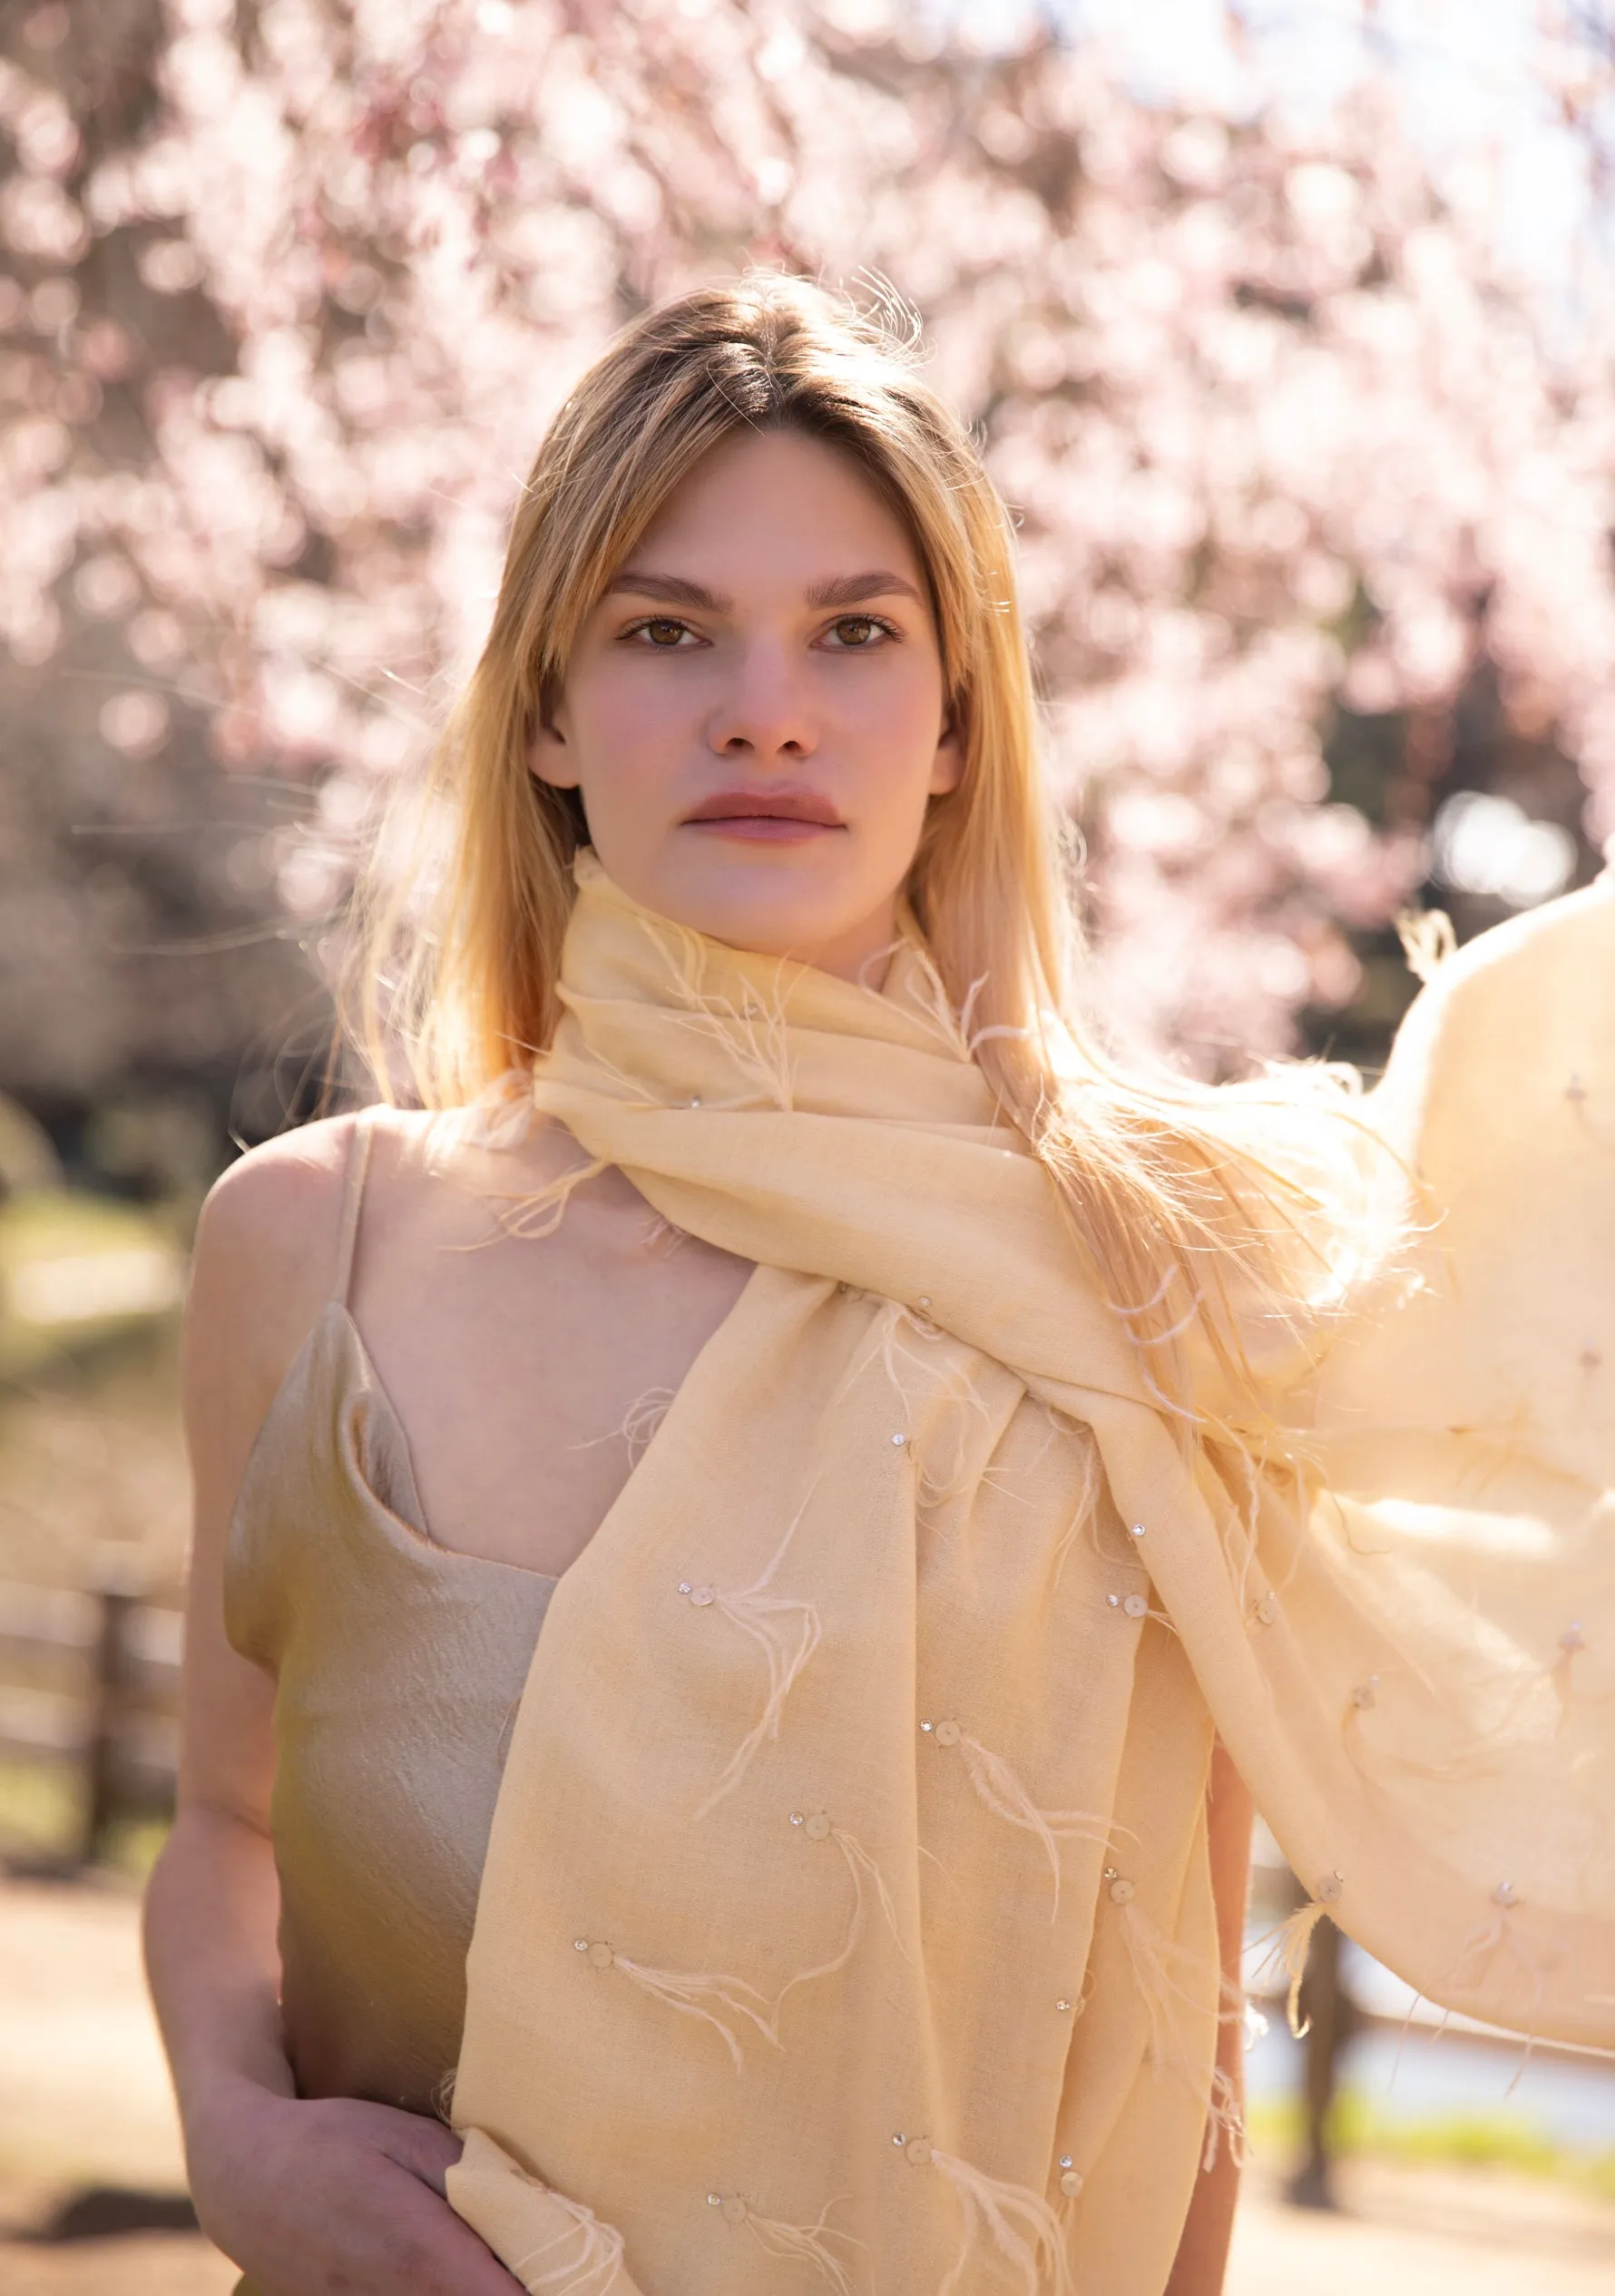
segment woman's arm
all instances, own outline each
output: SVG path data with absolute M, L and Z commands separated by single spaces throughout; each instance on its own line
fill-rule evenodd
M 1208 1801 L 1210 1864 L 1223 1975 L 1231 1989 L 1240 1986 L 1252 1820 L 1251 1799 L 1220 1743 L 1214 1750 Z M 1199 2177 L 1165 2296 L 1218 2296 L 1223 2285 L 1238 2188 L 1238 2165 L 1226 2135 L 1219 2144 L 1213 2169 Z M 1240 2020 L 1231 2019 L 1220 2026 L 1216 2062 L 1243 2106 L 1243 2031 Z
M 195 1499 L 176 1821 L 151 1879 L 145 1918 L 147 1971 L 177 2090 L 193 2193 L 202 2227 L 269 2296 L 509 2296 L 518 2286 L 442 2199 L 444 2172 L 459 2156 L 460 2140 L 435 2121 L 356 2100 L 299 2101 L 281 2043 L 279 2014 L 278 1893 L 268 1819 L 273 1766 L 271 1682 L 228 1644 L 222 1617 L 223 1556 L 230 1517 L 252 1443 L 279 1382 L 328 1294 L 337 1243 L 349 1126 L 339 1120 L 276 1141 L 231 1168 L 210 1196 L 199 1231 L 186 1321 L 181 1384 Z

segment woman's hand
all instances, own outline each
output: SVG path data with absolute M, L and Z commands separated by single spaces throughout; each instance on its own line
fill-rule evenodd
M 211 2095 L 188 2130 L 191 2188 L 201 2228 L 247 2274 L 260 2296 L 516 2296 L 520 2286 L 444 2198 L 445 2170 L 460 2157 L 461 2139 L 435 2120 L 371 2103 L 347 2099 L 298 2100 L 240 2080 Z

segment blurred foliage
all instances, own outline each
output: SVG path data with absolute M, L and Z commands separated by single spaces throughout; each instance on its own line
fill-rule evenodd
M 1430 830 L 1454 795 L 1494 793 L 1564 842 L 1566 881 L 1585 882 L 1615 821 L 1615 365 L 1600 315 L 1550 346 L 1531 291 L 1498 258 L 1484 206 L 1435 188 L 1386 84 L 1364 84 L 1326 118 L 1151 107 L 1036 11 L 992 48 L 944 13 L 857 0 L 24 0 L 0 18 L 0 700 L 11 729 L 0 818 L 0 1081 L 45 1120 L 68 1159 L 136 1194 L 189 1191 L 226 1150 L 312 1108 L 330 1066 L 329 1013 L 315 977 L 379 800 L 419 756 L 481 634 L 518 474 L 579 367 L 648 299 L 752 260 L 790 265 L 918 309 L 935 377 L 974 424 L 1018 518 L 1054 772 L 1085 838 L 1099 986 L 1122 1024 L 1221 1071 L 1297 1045 L 1375 1060 L 1411 988 L 1388 920 L 1408 900 L 1448 900 L 1463 934 L 1507 913 L 1502 896 L 1434 881 Z M 1543 22 L 1540 77 L 1600 165 L 1609 58 L 1575 10 Z
M 1382 2158 L 1411 2165 L 1487 2168 L 1562 2180 L 1603 2198 L 1615 2199 L 1615 2152 L 1584 2152 L 1552 2142 L 1525 2115 L 1501 2107 L 1414 2115 L 1392 2114 L 1347 2085 L 1336 2098 L 1329 2126 L 1329 2150 L 1335 2157 Z M 1248 2111 L 1249 2135 L 1258 2150 L 1278 2154 L 1294 2154 L 1302 2137 L 1303 2109 L 1298 2101 L 1254 2103 Z
M 16 1193 L 0 1202 L 0 1380 L 11 1380 L 103 1343 L 174 1310 L 182 1293 L 184 1262 L 171 1229 L 141 1209 L 56 1188 Z
M 0 1756 L 0 1866 L 50 1870 L 74 1859 L 83 1833 L 84 1781 L 79 1766 L 61 1760 Z M 169 1830 L 165 1820 L 152 1817 L 123 1817 L 113 1822 L 100 1863 L 112 1870 L 142 1882 L 149 1874 Z

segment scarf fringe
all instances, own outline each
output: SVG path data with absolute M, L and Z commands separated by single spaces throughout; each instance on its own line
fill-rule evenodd
M 861 1376 L 878 1360 L 894 1391 L 907 1403 L 911 1394 L 898 1366 L 909 1366 L 929 1393 L 939 1392 L 948 1399 L 984 1418 L 988 1410 L 964 1369 L 949 1362 L 938 1372 L 935 1361 L 927 1362 L 900 1341 L 898 1335 L 905 1325 L 929 1346 L 945 1335 L 922 1310 L 899 1300 L 881 1300 L 866 1344 L 856 1354 L 831 1398 L 832 1408 L 845 1400 Z
M 768 1690 L 762 1712 L 729 1761 L 717 1784 L 695 1811 L 697 1820 L 704 1818 L 740 1784 L 755 1755 L 766 1742 L 778 1740 L 786 1698 L 819 1646 L 822 1630 L 818 1611 L 811 1603 L 768 1596 L 751 1591 L 735 1594 L 717 1594 L 713 1607 L 759 1644 L 768 1668 Z M 787 1622 L 795 1621 L 794 1634 Z
M 733 2016 L 748 2020 L 766 2042 L 778 2048 L 778 2004 L 771 2005 L 744 1980 L 719 1974 L 694 1974 L 657 1969 L 614 1953 L 612 1966 L 640 1988 L 674 2011 L 709 2023 L 723 2039 L 737 2075 L 744 2071 L 744 2051 L 734 2028 L 706 2002 L 716 2002 Z
M 700 986 L 708 957 L 701 937 L 685 927 L 662 927 L 670 933 L 681 956 L 673 970 L 686 1003 L 686 1011 L 668 1016 L 673 1022 L 713 1039 L 728 1052 L 742 1073 L 750 1077 L 760 1098 L 779 1110 L 789 1111 L 794 1104 L 788 1029 L 785 1010 L 784 985 L 787 959 L 777 965 L 772 998 L 766 1004 L 749 996 L 743 1007 L 729 998 L 711 996 Z
M 1220 2065 L 1213 2068 L 1209 2087 L 1207 2129 L 1201 2161 L 1202 2173 L 1209 2174 L 1215 2166 L 1221 2142 L 1226 2141 L 1234 2167 L 1243 2168 L 1248 2152 L 1246 2124 L 1238 2091 L 1230 2075 Z
M 1090 1437 L 1082 1445 L 1083 1456 L 1083 1480 L 1070 1519 L 1051 1550 L 1052 1585 L 1057 1587 L 1071 1549 L 1082 1530 L 1088 1528 L 1096 1552 L 1103 1552 L 1098 1534 L 1098 1512 L 1096 1502 L 1099 1495 L 1100 1475 L 1097 1447 Z
M 1119 1910 L 1120 1928 L 1134 1980 L 1143 1999 L 1150 2020 L 1151 2061 L 1189 2070 L 1193 2056 L 1179 2029 L 1177 2004 L 1199 2012 L 1202 2002 L 1172 1977 L 1170 1963 L 1193 1963 L 1193 1957 L 1162 1932 L 1134 1903 L 1124 1904 Z M 1223 1994 L 1229 1990 L 1225 1980 L 1219 1980 L 1219 2018 Z
M 816 1478 L 761 1575 L 750 1587 L 733 1593 L 717 1592 L 714 1607 L 762 1648 L 768 1673 L 768 1690 L 761 1715 L 736 1750 L 717 1783 L 693 1814 L 702 1820 L 740 1784 L 754 1757 L 765 1743 L 778 1740 L 787 1697 L 819 1646 L 823 1629 L 817 1606 L 804 1600 L 773 1595 L 767 1591 L 801 1523 L 817 1487 Z M 794 1638 L 785 1626 L 788 1618 L 797 1622 Z
M 622 1441 L 627 1447 L 631 1464 L 636 1464 L 653 1438 L 666 1417 L 676 1394 L 673 1389 L 661 1387 L 648 1389 L 630 1404 L 618 1426 L 597 1437 L 583 1438 L 573 1447 L 595 1447 L 605 1443 Z
M 717 1973 L 684 1973 L 654 1968 L 613 1951 L 611 1966 L 666 2007 L 710 2024 L 723 2039 L 738 2075 L 744 2070 L 744 2048 L 732 2025 L 711 2006 L 714 2002 L 732 2018 L 747 2020 L 771 2046 L 783 2049 L 778 2023 L 786 1998 L 796 1988 L 838 1973 L 850 1961 L 863 1939 L 867 1925 L 866 1889 L 872 1887 L 899 1952 L 906 1961 L 911 1958 L 903 1940 L 895 1905 L 876 1861 L 857 1838 L 844 1829 L 832 1827 L 830 1834 L 844 1859 L 853 1885 L 854 1899 L 843 1946 L 830 1959 L 798 1971 L 786 1981 L 771 2002 L 744 1980 Z
M 1134 1978 L 1150 2019 L 1150 2061 L 1185 2079 L 1204 2105 L 1208 2119 L 1201 2164 L 1203 2173 L 1213 2168 L 1221 2144 L 1226 2138 L 1236 2164 L 1244 2163 L 1246 2137 L 1244 2117 L 1233 2080 L 1220 2066 L 1213 2065 L 1208 2079 L 1199 2069 L 1179 2027 L 1179 2007 L 1199 2012 L 1203 2004 L 1172 1975 L 1172 1964 L 1199 1966 L 1188 1950 L 1164 1936 L 1153 1922 L 1130 1901 L 1119 1908 L 1121 1934 Z M 1243 1989 L 1219 1971 L 1218 2024 L 1244 2018 L 1246 2004 Z
M 620 2231 L 598 2219 L 590 2209 L 547 2186 L 541 2186 L 555 2207 L 571 2220 L 570 2227 L 508 2266 L 530 2296 L 543 2296 L 543 2291 L 556 2291 L 556 2296 L 605 2296 L 624 2271 L 624 2242 Z M 579 2244 L 576 2254 L 563 2259 L 548 2271 L 535 2271 L 533 2268 L 554 2250 L 575 2238 Z
M 1470 1938 L 1449 1981 L 1461 1984 L 1477 1979 L 1500 1947 L 1506 1945 L 1512 1962 L 1525 1974 L 1532 1988 L 1532 2017 L 1539 2012 L 1545 1987 L 1544 1974 L 1535 1957 L 1522 1945 L 1507 1920 L 1507 1908 L 1502 1909 Z M 1504 2102 L 1512 2098 L 1532 2060 L 1537 2037 L 1534 2031 L 1525 2034 L 1518 2061 L 1504 2094 Z M 1607 2057 L 1615 2056 L 1615 2052 L 1599 2052 Z
M 910 1957 L 903 1940 L 895 1906 L 886 1881 L 875 1859 L 854 1835 L 845 1830 L 834 1829 L 833 1836 L 847 1860 L 861 1899 L 860 1875 L 866 1876 L 875 1888 L 883 1914 L 894 1941 L 905 1960 Z
M 1065 1839 L 1079 1839 L 1106 1849 L 1111 1846 L 1111 1830 L 1097 1815 L 1078 1811 L 1045 1811 L 1037 1807 L 1009 1761 L 972 1737 L 963 1734 L 957 1743 L 972 1784 L 985 1807 L 1002 1820 L 1034 1835 L 1042 1844 L 1052 1871 L 1053 1895 L 1051 1921 L 1057 1919 L 1062 1881 L 1060 1842 Z
M 1287 2027 L 1295 2039 L 1303 2038 L 1310 2028 L 1310 2020 L 1301 2020 L 1299 2007 L 1300 1995 L 1313 1937 L 1318 1922 L 1329 1913 L 1331 1902 L 1313 1897 L 1287 1918 L 1270 1936 L 1264 1967 L 1277 1967 L 1288 1979 L 1286 2012 Z
M 1367 1785 L 1384 1790 L 1382 1773 L 1389 1772 L 1436 1782 L 1473 1782 L 1496 1768 L 1499 1750 L 1518 1737 L 1520 1716 L 1500 1726 L 1495 1743 L 1479 1740 L 1461 1748 L 1445 1761 L 1429 1762 L 1385 1747 L 1370 1747 L 1363 1731 L 1363 1714 L 1376 1700 L 1360 1700 L 1354 1690 L 1344 1711 L 1341 1727 L 1342 1742 L 1349 1759 Z M 1560 1720 L 1562 1723 L 1562 1693 Z
M 958 2258 L 936 2291 L 936 2296 L 953 2296 L 963 2288 L 973 2253 L 983 2244 L 989 2246 L 1017 2274 L 1020 2296 L 1077 2296 L 1061 2218 L 1043 2196 L 1023 2186 L 991 2177 L 966 2161 L 934 2149 L 930 2158 L 953 2189 L 964 2214 L 964 2233 Z
M 628 1448 L 631 1461 L 636 1464 L 661 1428 L 675 1398 L 675 1390 L 666 1388 L 654 1388 L 648 1390 L 631 1405 L 622 1423 L 621 1435 Z
M 582 1166 L 562 1175 L 533 1193 L 515 1200 L 510 1211 L 500 1217 L 500 1223 L 505 1233 L 524 1241 L 543 1240 L 556 1233 L 575 1190 L 610 1169 L 604 1159 L 592 1159 Z
M 1539 1958 L 1519 1937 L 1510 1918 L 1519 1899 L 1494 1896 L 1493 1915 L 1468 1938 L 1448 1976 L 1447 1985 L 1459 1989 L 1479 1983 L 1500 1951 L 1531 1985 L 1532 2018 L 1540 2010 L 1545 1989 L 1545 1975 Z M 1522 2059 L 1506 2093 L 1512 2095 L 1529 2061 L 1536 2040 L 1534 2031 L 1526 2035 Z
M 824 2226 L 824 2211 L 812 2225 L 797 2225 L 762 2216 L 748 2206 L 746 2223 L 767 2255 L 812 2264 L 838 2296 L 856 2296 L 855 2286 L 840 2259 L 825 2244 L 830 2240 L 843 2240 L 860 2246 L 852 2235 Z
M 837 1973 L 849 1962 L 862 1940 L 866 1924 L 865 1876 L 873 1883 L 894 1938 L 906 1960 L 909 1957 L 904 1948 L 892 1899 L 876 1861 L 856 1838 L 843 1829 L 832 1828 L 830 1836 L 845 1859 L 854 1889 L 854 1903 L 843 1948 L 832 1959 L 800 1971 L 788 1980 L 773 2004 L 772 2016 L 776 2025 L 785 1998 L 797 1987 Z

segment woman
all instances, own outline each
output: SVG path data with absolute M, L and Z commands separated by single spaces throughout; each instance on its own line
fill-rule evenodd
M 1523 2030 L 1615 2040 L 1605 1623 L 1615 1612 L 1599 1540 L 1613 1428 L 1586 1269 L 1612 1235 L 1611 902 L 1595 891 L 1448 968 L 1408 1029 L 1370 1123 L 1316 1078 L 1215 1094 L 1118 1075 L 1080 1027 L 1003 513 L 964 434 L 895 344 L 811 289 L 772 279 L 689 296 L 630 328 L 562 409 L 519 505 L 492 633 L 439 768 L 455 842 L 402 996 L 424 1108 L 316 1124 L 246 1156 L 214 1190 L 199 1236 L 186 1359 L 197 1520 L 181 1811 L 150 1894 L 149 1953 L 203 2222 L 264 2296 L 372 2291 L 1066 2291 L 1209 2296 L 1220 2283 L 1233 2189 L 1247 1780 L 1312 1896 L 1287 1941 L 1293 1967 L 1324 1909 L 1430 1992 Z M 1410 1164 L 1440 1251 L 1386 1258 Z M 1523 1183 L 1551 1156 L 1552 1205 Z

